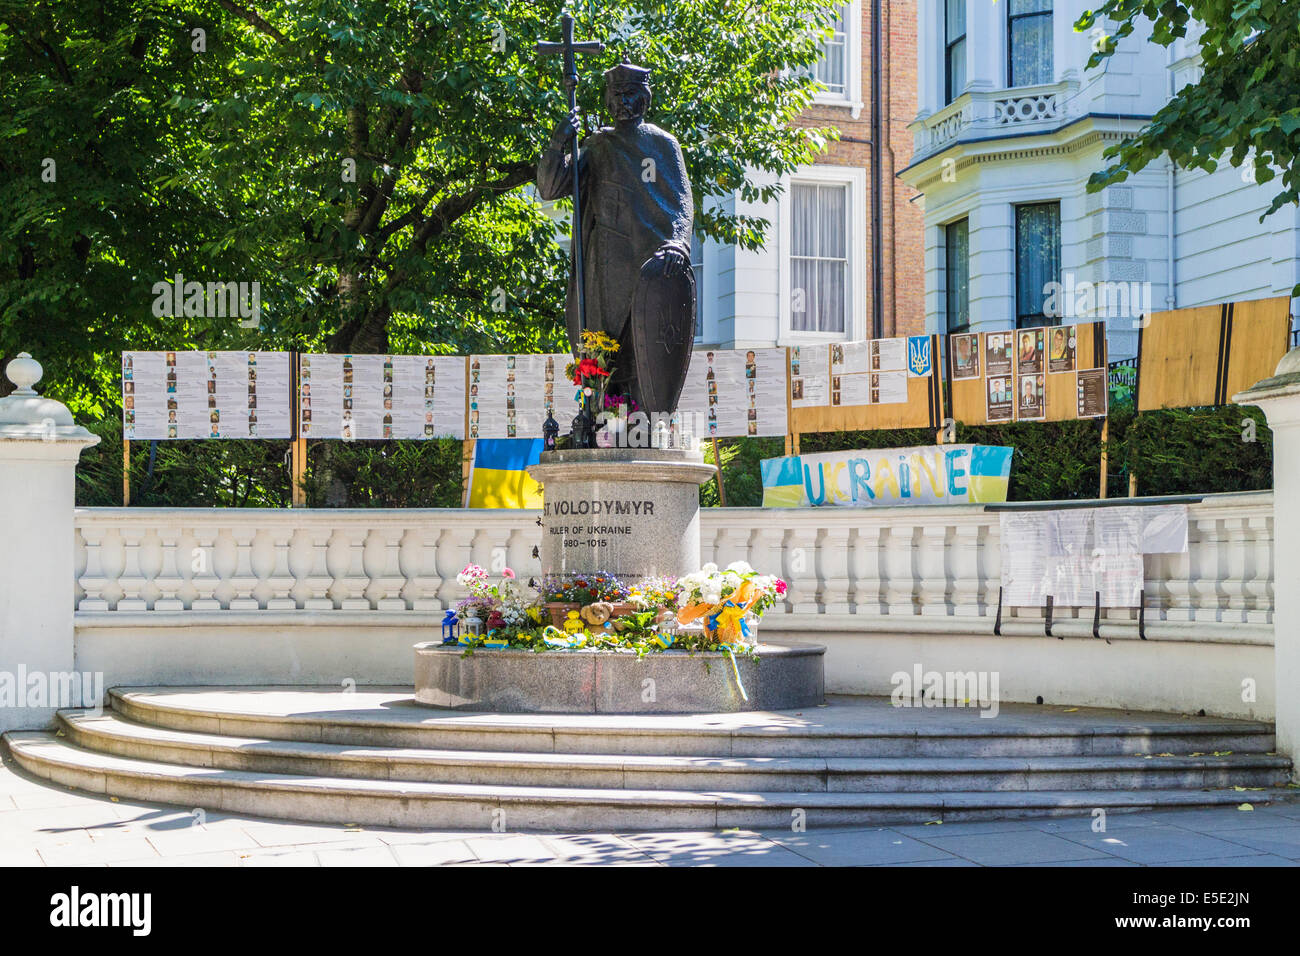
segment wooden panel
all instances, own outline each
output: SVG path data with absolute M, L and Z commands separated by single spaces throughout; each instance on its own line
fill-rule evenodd
M 1290 317 L 1290 299 L 1286 296 L 1234 303 L 1231 322 L 1232 336 L 1229 346 L 1227 382 L 1220 395 L 1230 402 L 1234 395 L 1273 375 L 1278 363 L 1289 347 Z
M 972 426 L 988 424 L 984 369 L 984 338 L 981 332 L 978 344 L 981 365 L 979 378 L 955 380 L 951 378 L 951 369 L 945 370 L 948 377 L 948 383 L 952 396 L 952 417 L 959 423 Z M 950 355 L 951 347 L 944 350 Z
M 1140 342 L 1138 411 L 1214 404 L 1223 310 L 1221 305 L 1199 307 L 1151 313 L 1142 331 Z
M 836 431 L 881 430 L 888 429 L 932 427 L 932 405 L 931 390 L 936 388 L 941 374 L 937 336 L 931 335 L 932 359 L 932 371 L 930 377 L 908 377 L 908 402 L 876 405 L 804 407 L 790 409 L 790 429 L 795 434 Z M 941 409 L 936 409 L 933 419 L 936 423 L 942 420 Z
M 988 425 L 985 387 L 986 370 L 981 363 L 981 375 L 978 379 L 950 380 L 953 398 L 953 417 L 964 425 Z M 1054 373 L 1045 371 L 1046 421 L 1076 420 L 1077 416 L 1077 392 L 1075 371 Z M 1105 325 L 1101 322 L 1076 324 L 1075 370 L 1105 367 Z M 982 364 L 985 356 L 985 333 L 981 333 L 979 347 Z M 1097 346 L 1100 339 L 1103 359 L 1097 363 Z M 1046 356 L 1044 362 L 1045 370 L 1050 368 Z M 1049 336 L 1052 327 L 1047 327 Z

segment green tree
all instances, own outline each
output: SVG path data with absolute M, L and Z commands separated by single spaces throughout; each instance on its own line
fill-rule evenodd
M 565 108 L 556 62 L 533 51 L 538 38 L 555 38 L 562 0 L 271 0 L 253 5 L 227 0 L 0 0 L 0 357 L 27 348 L 46 362 L 48 389 L 83 411 L 105 411 L 116 386 L 116 352 L 126 348 L 296 348 L 363 352 L 540 350 L 561 344 L 565 264 L 552 221 L 530 192 L 536 160 Z M 574 5 L 580 36 L 606 39 L 606 54 L 582 58 L 579 105 L 590 128 L 600 123 L 600 73 L 623 56 L 654 69 L 655 100 L 650 117 L 681 139 L 695 189 L 702 232 L 752 249 L 762 243 L 767 223 L 711 201 L 734 193 L 749 201 L 775 197 L 779 175 L 813 159 L 831 133 L 794 124 L 816 91 L 808 72 L 829 13 L 821 0 L 612 0 Z M 154 284 L 179 272 L 198 281 L 259 281 L 262 292 L 261 328 L 244 330 L 232 319 L 154 317 Z M 52 158 L 57 178 L 42 178 Z
M 1300 46 L 1297 42 L 1300 7 L 1294 0 L 1109 0 L 1081 16 L 1074 27 L 1081 32 L 1097 29 L 1104 20 L 1117 23 L 1114 33 L 1098 43 L 1088 65 L 1094 68 L 1116 52 L 1118 40 L 1149 24 L 1152 41 L 1165 47 L 1197 28 L 1203 73 L 1197 82 L 1183 86 L 1138 134 L 1108 148 L 1103 156 L 1116 162 L 1091 176 L 1087 189 L 1094 192 L 1125 179 L 1165 153 L 1179 166 L 1213 172 L 1226 157 L 1233 166 L 1251 165 L 1256 182 L 1267 183 L 1281 175 L 1280 188 L 1264 216 L 1300 199 L 1300 173 L 1295 162 L 1300 146 Z

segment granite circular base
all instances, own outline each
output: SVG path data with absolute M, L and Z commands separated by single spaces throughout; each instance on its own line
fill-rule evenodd
M 758 645 L 758 660 L 736 656 L 740 684 L 727 653 L 667 651 L 638 656 L 632 651 L 535 651 L 479 648 L 467 656 L 463 647 L 433 643 L 415 644 L 415 700 L 422 705 L 453 710 L 502 713 L 611 714 L 687 714 L 800 709 L 824 703 L 824 645 Z M 740 693 L 742 683 L 749 700 Z
M 700 561 L 699 486 L 713 478 L 716 469 L 704 463 L 698 450 L 612 448 L 568 450 L 541 453 L 539 464 L 528 467 L 528 473 L 543 486 L 542 546 L 540 554 L 543 572 L 548 575 L 568 575 L 603 571 L 630 578 L 654 575 L 678 576 L 698 569 Z

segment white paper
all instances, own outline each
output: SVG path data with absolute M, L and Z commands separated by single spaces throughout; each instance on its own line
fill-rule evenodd
M 830 404 L 828 369 L 831 351 L 831 345 L 792 347 L 790 357 L 790 377 L 791 405 L 796 408 L 825 406 Z
M 715 437 L 784 436 L 789 431 L 786 405 L 787 369 L 784 348 L 749 350 L 698 350 L 693 353 L 678 408 L 678 417 L 697 423 L 688 432 L 703 439 Z
M 1041 512 L 1000 512 L 1000 539 L 1002 602 L 1004 606 L 1039 607 L 1045 604 L 1048 580 L 1047 561 L 1048 536 Z
M 568 353 L 518 355 L 475 355 L 470 358 L 469 438 L 542 438 L 542 425 L 550 411 L 563 427 L 576 411 L 576 385 L 564 377 L 565 366 L 573 359 Z
M 1188 549 L 1188 517 L 1186 504 L 1141 507 L 1137 509 L 1140 513 L 1142 520 L 1141 550 L 1142 554 L 1165 553 L 1185 553 Z
M 331 438 L 354 440 L 464 438 L 465 356 L 413 356 L 318 354 L 301 356 L 299 397 L 302 433 L 305 438 Z
M 155 440 L 217 438 L 290 438 L 292 431 L 289 352 L 190 352 L 128 352 L 123 354 L 122 382 L 124 437 L 129 440 Z

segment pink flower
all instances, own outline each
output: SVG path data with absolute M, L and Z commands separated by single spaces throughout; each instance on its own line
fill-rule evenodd
M 516 578 L 516 575 L 514 571 L 508 567 L 503 569 L 502 574 L 503 578 L 512 580 Z
M 776 593 L 779 595 L 784 595 L 787 590 L 787 583 L 781 579 L 777 579 L 775 585 Z

